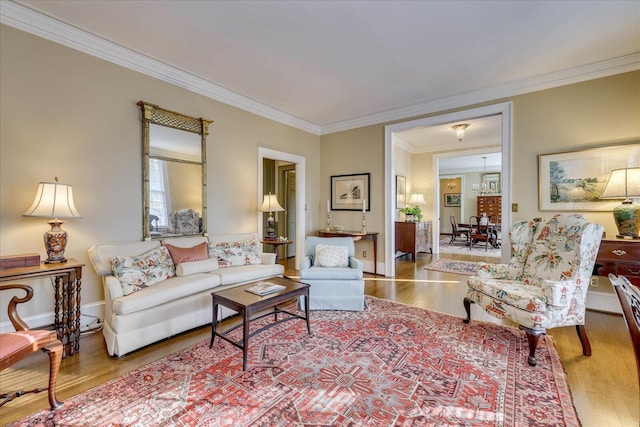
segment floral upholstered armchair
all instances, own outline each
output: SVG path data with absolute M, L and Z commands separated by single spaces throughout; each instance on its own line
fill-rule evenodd
M 585 328 L 586 296 L 603 231 L 602 225 L 587 222 L 583 216 L 576 214 L 559 214 L 546 221 L 538 219 L 517 222 L 510 228 L 511 250 L 512 257 L 508 264 L 480 264 L 475 276 L 468 278 L 468 289 L 464 304 L 467 315 L 465 323 L 470 321 L 471 303 L 477 303 L 489 314 L 498 318 L 507 318 L 517 323 L 527 334 L 529 347 L 528 363 L 532 366 L 536 365 L 535 352 L 541 334 L 547 333 L 545 329 L 575 325 L 582 345 L 584 356 L 591 356 L 591 350 Z
M 363 311 L 366 306 L 366 302 L 364 293 L 363 262 L 355 258 L 355 245 L 352 237 L 333 237 L 329 238 L 310 236 L 306 238 L 306 255 L 300 266 L 300 281 L 310 285 L 309 292 L 310 310 L 332 310 Z M 304 307 L 302 296 L 300 303 Z

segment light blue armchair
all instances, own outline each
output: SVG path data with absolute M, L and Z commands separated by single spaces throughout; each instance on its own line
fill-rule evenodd
M 309 284 L 310 310 L 331 310 L 362 311 L 366 305 L 364 294 L 363 263 L 355 258 L 355 246 L 352 237 L 338 237 L 326 238 L 310 236 L 306 238 L 306 255 L 300 266 L 300 281 Z M 299 304 L 304 305 L 303 296 Z

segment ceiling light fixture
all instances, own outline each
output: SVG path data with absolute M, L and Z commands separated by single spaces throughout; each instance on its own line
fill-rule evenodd
M 455 130 L 458 141 L 462 141 L 464 134 L 465 130 L 471 125 L 469 124 L 458 124 L 451 127 Z

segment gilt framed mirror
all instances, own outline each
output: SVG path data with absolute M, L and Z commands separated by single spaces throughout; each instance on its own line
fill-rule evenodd
M 143 240 L 180 236 L 207 235 L 207 216 L 206 139 L 211 120 L 193 117 L 171 111 L 140 100 L 137 104 L 141 109 L 142 117 L 142 142 L 143 154 L 142 158 Z

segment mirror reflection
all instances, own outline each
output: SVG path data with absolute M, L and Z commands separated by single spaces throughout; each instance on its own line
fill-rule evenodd
M 209 121 L 178 114 L 141 101 L 139 104 L 143 112 L 143 177 L 144 181 L 143 190 L 144 213 L 143 220 L 143 234 L 145 239 L 190 235 L 201 235 L 206 233 L 206 181 L 205 142 Z

